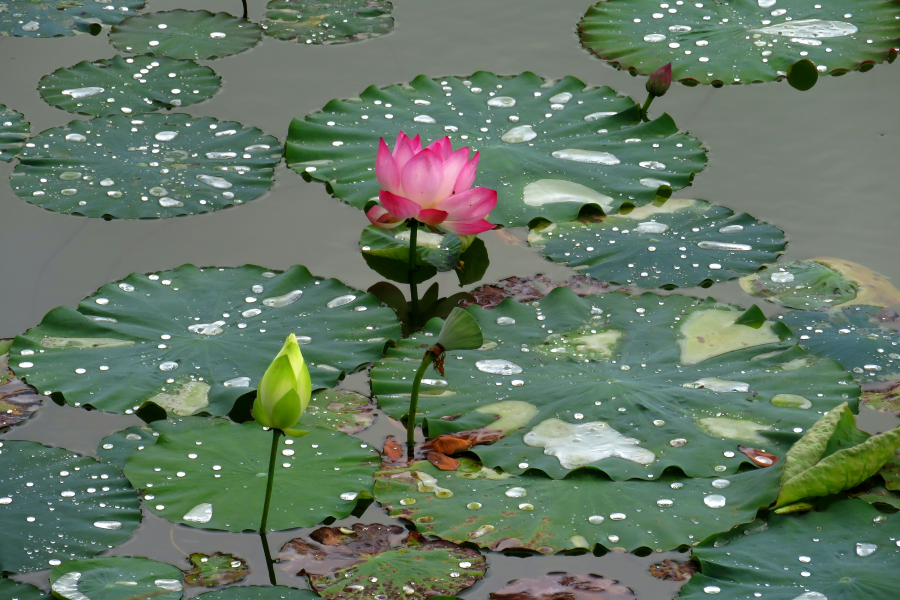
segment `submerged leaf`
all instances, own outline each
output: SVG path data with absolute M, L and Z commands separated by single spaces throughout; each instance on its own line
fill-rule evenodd
M 860 398 L 860 403 L 875 411 L 892 414 L 896 416 L 900 416 L 900 380 L 868 383 L 861 386 L 862 394 Z
M 576 275 L 564 281 L 557 281 L 545 275 L 540 274 L 532 276 L 507 278 L 495 284 L 484 285 L 472 291 L 475 300 L 468 302 L 461 304 L 463 308 L 476 304 L 486 309 L 492 309 L 506 299 L 512 299 L 519 302 L 531 302 L 539 300 L 557 287 L 566 287 L 572 290 L 580 297 L 603 293 L 608 289 L 608 283 L 581 275 Z
M 419 534 L 395 525 L 365 525 L 358 523 L 349 528 L 323 527 L 312 532 L 308 538 L 296 538 L 286 543 L 279 556 L 281 568 L 288 573 L 307 576 L 313 588 L 322 596 L 329 599 L 358 600 L 379 596 L 424 600 L 431 597 L 451 595 L 470 587 L 483 577 L 487 567 L 485 558 L 477 551 L 442 540 L 430 540 Z
M 213 587 L 235 583 L 244 580 L 251 572 L 245 560 L 232 555 L 215 552 L 211 554 L 195 553 L 190 554 L 187 559 L 193 567 L 184 574 L 184 580 L 186 584 L 194 586 Z
M 5 14 L 0 20 L 0 36 L 33 37 L 44 38 L 74 35 L 80 33 L 93 33 L 94 27 L 104 25 L 115 25 L 124 19 L 133 15 L 145 5 L 145 0 L 117 0 L 114 11 L 109 9 L 114 6 L 106 2 L 93 2 L 78 0 L 58 0 L 54 2 L 37 2 L 30 0 L 5 0 L 1 5 Z
M 688 560 L 682 563 L 669 559 L 665 559 L 659 564 L 651 565 L 649 570 L 651 575 L 659 579 L 670 581 L 686 581 L 699 571 L 699 565 L 692 560 Z
M 266 19 L 260 24 L 266 35 L 281 40 L 294 40 L 299 43 L 312 44 L 337 44 L 354 42 L 369 39 L 390 33 L 394 26 L 394 20 L 391 14 L 393 7 L 392 3 L 386 0 L 270 0 L 266 7 Z
M 0 430 L 15 425 L 28 419 L 40 408 L 43 398 L 36 389 L 17 378 L 9 368 L 9 356 L 8 351 L 12 340 L 0 340 Z
M 631 589 L 614 580 L 592 574 L 582 575 L 563 573 L 550 573 L 536 578 L 524 578 L 513 580 L 498 591 L 490 593 L 490 600 L 629 600 L 637 598 Z

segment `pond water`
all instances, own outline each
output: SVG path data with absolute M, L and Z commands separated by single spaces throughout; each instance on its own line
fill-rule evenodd
M 702 198 L 777 225 L 790 240 L 783 262 L 827 255 L 858 262 L 900 283 L 895 227 L 900 220 L 895 163 L 900 150 L 900 121 L 891 107 L 900 95 L 898 66 L 880 65 L 867 73 L 821 78 L 814 89 L 803 94 L 782 83 L 713 88 L 676 86 L 651 106 L 651 117 L 666 112 L 709 149 L 709 166 L 677 198 Z M 132 273 L 170 269 L 182 264 L 233 266 L 251 263 L 278 270 L 302 263 L 318 276 L 338 277 L 349 286 L 364 289 L 381 279 L 366 267 L 357 246 L 360 230 L 369 223 L 362 212 L 329 197 L 322 184 L 305 182 L 281 163 L 271 192 L 245 206 L 204 215 L 155 221 L 107 221 L 55 214 L 19 200 L 6 183 L 0 187 L 0 281 L 0 338 L 12 337 L 37 324 L 55 306 L 72 306 L 104 284 Z M 290 119 L 316 111 L 332 99 L 352 97 L 369 85 L 383 86 L 411 80 L 415 76 L 469 75 L 479 69 L 507 75 L 530 71 L 552 79 L 570 74 L 592 85 L 605 85 L 643 102 L 645 80 L 611 68 L 581 49 L 574 29 L 591 0 L 394 0 L 396 27 L 391 34 L 365 42 L 327 47 L 281 42 L 265 37 L 253 50 L 215 61 L 203 61 L 223 77 L 222 89 L 211 100 L 184 108 L 183 113 L 238 121 L 284 139 Z M 97 37 L 86 35 L 50 39 L 0 38 L 0 102 L 23 112 L 35 133 L 77 118 L 43 102 L 35 89 L 40 78 L 56 69 L 117 54 L 104 33 Z M 643 600 L 665 600 L 676 597 L 680 584 L 649 578 L 646 566 L 665 557 L 687 558 L 674 552 L 641 557 L 611 553 L 599 558 L 552 556 L 521 558 L 490 554 L 488 577 L 462 595 L 482 599 L 514 578 L 556 571 L 602 574 L 630 586 Z M 265 585 L 268 581 L 257 536 L 206 531 L 171 524 L 144 510 L 144 520 L 134 538 L 105 554 L 145 556 L 183 566 L 182 554 L 198 551 L 229 551 L 248 560 L 254 569 L 247 582 Z M 47 402 L 34 419 L 3 434 L 2 439 L 29 439 L 95 456 L 96 442 L 112 432 L 140 422 L 138 418 L 84 411 Z M 526 228 L 482 234 L 492 261 L 483 282 L 538 273 L 566 279 L 571 271 L 545 260 L 525 244 Z M 703 289 L 681 289 L 681 293 L 749 306 L 753 301 L 734 281 Z M 145 12 L 178 8 L 240 11 L 239 2 L 149 0 Z M 861 410 L 860 427 L 874 433 L 896 426 L 897 420 Z M 384 418 L 359 437 L 378 446 L 388 433 L 401 433 Z M 368 394 L 368 379 L 356 374 L 341 385 Z M 360 521 L 394 523 L 375 504 Z M 269 535 L 273 549 L 299 534 L 296 530 Z M 250 0 L 250 20 L 257 20 L 265 13 L 263 0 Z M 445 294 L 457 288 L 452 274 L 437 277 Z M 46 571 L 15 577 L 44 586 Z M 305 588 L 304 580 L 279 573 L 280 583 Z M 0 178 L 6 180 L 14 167 L 0 163 Z M 770 315 L 775 305 L 757 302 Z

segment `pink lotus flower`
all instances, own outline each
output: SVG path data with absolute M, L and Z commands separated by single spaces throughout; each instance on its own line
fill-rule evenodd
M 449 137 L 442 138 L 423 149 L 418 135 L 411 139 L 400 131 L 392 153 L 383 139 L 380 140 L 376 163 L 376 176 L 382 188 L 379 195 L 381 205 L 374 206 L 366 213 L 369 220 L 378 227 L 390 229 L 396 227 L 409 218 L 433 227 L 437 226 L 459 235 L 474 235 L 495 228 L 485 218 L 497 203 L 497 191 L 481 187 L 472 188 L 479 158 L 478 153 L 469 161 L 469 147 L 453 151 Z

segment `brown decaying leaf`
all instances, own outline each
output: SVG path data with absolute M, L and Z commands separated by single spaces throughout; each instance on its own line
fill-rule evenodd
M 383 455 L 392 462 L 396 462 L 402 459 L 407 454 L 404 448 L 392 435 L 386 439 L 383 450 Z
M 859 264 L 847 260 L 827 257 L 817 257 L 810 260 L 824 265 L 836 271 L 857 285 L 859 289 L 855 299 L 836 306 L 862 305 L 870 305 L 888 307 L 900 303 L 900 290 L 890 283 L 890 279 L 883 275 Z
M 889 413 L 896 415 L 900 415 L 900 380 L 891 380 L 866 383 L 861 385 L 862 394 L 860 398 L 860 403 L 865 405 L 869 408 L 880 412 Z
M 413 451 L 414 461 L 425 459 L 441 470 L 448 471 L 458 470 L 460 464 L 449 455 L 468 450 L 477 445 L 491 444 L 503 438 L 503 431 L 484 428 L 448 434 L 444 434 L 416 445 Z M 399 466 L 407 463 L 409 457 L 405 448 L 392 436 L 385 441 L 383 456 L 383 461 L 388 466 Z
M 244 560 L 233 555 L 215 552 L 211 554 L 197 553 L 190 554 L 187 559 L 193 566 L 190 570 L 186 571 L 184 577 L 185 583 L 192 586 L 215 587 L 239 582 L 245 579 L 251 571 L 247 564 Z
M 442 471 L 455 471 L 459 469 L 460 464 L 457 460 L 439 452 L 431 451 L 426 454 L 426 457 L 429 462 Z
M 555 572 L 536 578 L 524 578 L 511 581 L 504 588 L 489 595 L 492 600 L 630 600 L 636 597 L 630 589 L 616 581 L 592 574 L 582 575 Z
M 758 449 L 739 445 L 738 449 L 749 458 L 759 467 L 768 467 L 773 465 L 779 461 L 779 457 Z
M 608 287 L 607 283 L 582 275 L 576 275 L 565 281 L 556 281 L 545 275 L 539 274 L 534 276 L 524 277 L 510 277 L 495 284 L 482 286 L 472 292 L 476 302 L 463 302 L 460 306 L 465 307 L 472 304 L 477 304 L 487 309 L 492 309 L 502 301 L 510 298 L 522 302 L 529 302 L 541 299 L 556 287 L 567 287 L 580 296 L 604 293 Z
M 699 571 L 699 565 L 691 560 L 681 563 L 668 559 L 660 563 L 649 566 L 651 575 L 659 579 L 670 581 L 685 581 L 691 578 L 691 576 Z
M 39 409 L 43 398 L 36 389 L 17 378 L 8 368 L 8 353 L 0 356 L 0 396 L 0 429 L 15 425 L 27 419 Z

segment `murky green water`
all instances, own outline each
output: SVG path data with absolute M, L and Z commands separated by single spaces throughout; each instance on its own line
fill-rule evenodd
M 781 83 L 712 89 L 675 86 L 651 108 L 651 117 L 667 111 L 681 128 L 700 138 L 710 151 L 708 168 L 677 197 L 696 197 L 746 212 L 783 228 L 788 237 L 787 261 L 830 255 L 857 262 L 900 282 L 895 231 L 900 218 L 895 161 L 900 149 L 900 122 L 893 107 L 900 96 L 900 66 L 880 65 L 868 73 L 821 79 L 812 92 L 800 93 Z M 0 337 L 11 337 L 37 324 L 47 311 L 59 305 L 74 305 L 101 285 L 131 273 L 170 269 L 182 264 L 229 266 L 253 262 L 276 270 L 303 263 L 316 275 L 333 276 L 363 290 L 380 279 L 366 268 L 357 248 L 360 231 L 368 222 L 362 212 L 329 198 L 321 184 L 307 183 L 281 165 L 272 192 L 244 206 L 212 214 L 159 221 L 100 221 L 51 213 L 19 200 L 4 181 L 0 186 Z M 239 121 L 283 138 L 290 120 L 317 110 L 332 98 L 356 96 L 366 86 L 405 82 L 418 75 L 466 75 L 481 69 L 508 75 L 528 70 L 547 77 L 575 76 L 592 85 L 607 85 L 642 102 L 645 81 L 608 67 L 580 48 L 574 28 L 591 0 L 394 0 L 396 28 L 391 35 L 361 43 L 323 48 L 264 39 L 253 51 L 206 63 L 223 76 L 223 87 L 213 99 L 188 108 L 183 112 Z M 43 102 L 36 91 L 38 79 L 57 68 L 116 55 L 105 35 L 49 39 L 0 38 L 0 102 L 25 114 L 35 133 L 76 118 Z M 680 586 L 646 576 L 646 566 L 668 554 L 640 558 L 610 553 L 604 557 L 535 557 L 526 559 L 491 555 L 489 576 L 465 595 L 481 599 L 516 577 L 554 571 L 592 572 L 621 580 L 645 600 L 670 599 Z M 115 555 L 141 555 L 177 564 L 190 551 L 230 551 L 249 560 L 254 569 L 248 583 L 267 583 L 258 537 L 198 530 L 170 524 L 148 513 L 135 538 L 111 551 Z M 46 405 L 34 419 L 2 436 L 8 439 L 31 439 L 93 455 L 98 440 L 138 419 Z M 513 245 L 493 231 L 483 235 L 493 261 L 484 281 L 540 272 L 566 278 L 570 271 L 544 260 L 522 242 Z M 241 11 L 237 0 L 185 2 L 150 0 L 147 11 L 180 8 Z M 747 306 L 752 300 L 733 281 L 707 290 L 680 290 Z M 892 427 L 896 420 L 863 413 L 860 425 L 873 433 Z M 377 445 L 392 428 L 384 419 L 361 437 Z M 374 505 L 362 519 L 366 522 L 392 522 Z M 273 551 L 299 532 L 271 534 Z M 453 274 L 437 278 L 446 293 L 457 287 Z M 251 20 L 263 15 L 264 1 L 251 0 Z M 367 382 L 357 375 L 344 385 L 366 392 Z M 279 573 L 281 583 L 303 588 L 302 580 Z M 0 163 L 0 176 L 5 182 L 13 166 Z M 42 583 L 44 572 L 17 578 Z M 524 240 L 525 230 L 511 230 L 516 239 Z

